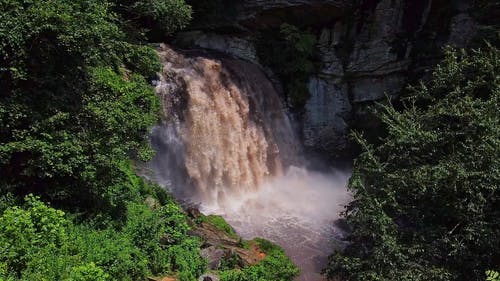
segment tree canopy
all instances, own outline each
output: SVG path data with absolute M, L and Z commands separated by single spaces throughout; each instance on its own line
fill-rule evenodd
M 354 201 L 349 204 L 345 213 L 347 221 L 352 230 L 346 248 L 332 255 L 326 272 L 329 277 L 339 276 L 348 280 L 406 280 L 410 281 L 423 280 L 485 280 L 485 270 L 498 268 L 500 258 L 500 53 L 495 47 L 488 47 L 481 50 L 469 51 L 447 50 L 444 61 L 436 68 L 430 79 L 411 89 L 411 95 L 405 99 L 403 110 L 396 110 L 391 104 L 378 106 L 377 114 L 382 120 L 387 132 L 380 145 L 376 146 L 368 143 L 357 133 L 357 138 L 363 148 L 363 152 L 356 161 L 349 187 L 354 194 Z
M 61 280 L 70 281 L 141 280 L 152 274 L 178 272 L 182 281 L 194 280 L 205 270 L 205 263 L 199 255 L 199 240 L 188 235 L 187 219 L 178 205 L 160 188 L 144 181 L 135 174 L 131 159 L 148 160 L 153 154 L 146 138 L 150 128 L 158 121 L 159 101 L 149 81 L 161 67 L 156 51 L 147 45 L 143 27 L 130 18 L 114 2 L 91 0 L 0 0 L 0 139 L 0 280 Z M 182 1 L 147 1 L 152 10 L 147 11 L 161 17 L 176 18 L 170 22 L 163 22 L 165 30 L 170 33 L 187 24 L 190 16 L 190 8 Z M 143 202 L 146 197 L 156 200 L 159 206 L 151 209 Z M 164 235 L 175 237 L 166 244 L 160 241 Z
M 181 281 L 195 281 L 207 268 L 207 263 L 200 255 L 201 239 L 190 235 L 192 223 L 181 208 L 165 190 L 139 177 L 133 168 L 136 162 L 150 159 L 154 154 L 147 139 L 148 133 L 159 117 L 159 100 L 150 82 L 162 67 L 156 51 L 147 43 L 151 35 L 165 37 L 187 25 L 191 17 L 191 7 L 182 0 L 101 1 L 97 0 L 0 0 L 0 280 L 109 281 L 113 280 L 134 281 L 162 275 L 174 276 Z M 226 262 L 226 280 L 276 280 L 273 276 L 295 276 L 299 271 L 279 248 L 273 247 L 273 254 L 257 265 L 240 268 L 238 263 Z M 252 279 L 248 279 L 241 271 L 252 272 Z
M 154 50 L 138 41 L 130 41 L 126 29 L 122 23 L 129 19 L 114 11 L 121 10 L 112 2 L 88 0 L 76 1 L 65 0 L 59 1 L 1 0 L 0 38 L 0 186 L 3 192 L 11 192 L 21 197 L 29 193 L 35 193 L 59 206 L 74 207 L 80 212 L 124 209 L 124 202 L 135 196 L 133 191 L 127 189 L 127 164 L 130 157 L 147 159 L 153 155 L 145 138 L 148 131 L 158 118 L 159 102 L 148 80 L 160 69 L 159 60 Z M 162 17 L 176 18 L 177 22 L 164 25 L 171 32 L 187 24 L 189 17 L 189 7 L 181 1 L 148 1 L 153 13 L 157 7 Z M 186 16 L 178 17 L 177 8 L 185 12 Z M 137 1 L 129 5 L 147 5 Z M 165 11 L 164 6 L 172 7 Z

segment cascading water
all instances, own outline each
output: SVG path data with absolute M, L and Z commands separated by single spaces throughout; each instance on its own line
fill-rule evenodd
M 281 245 L 302 270 L 301 280 L 320 280 L 319 267 L 333 247 L 328 243 L 336 231 L 332 223 L 336 218 L 349 197 L 345 189 L 347 174 L 338 171 L 328 174 L 312 172 L 299 167 L 303 165 L 298 139 L 286 114 L 281 101 L 272 84 L 258 66 L 241 60 L 224 57 L 215 58 L 205 53 L 195 52 L 180 54 L 163 44 L 158 51 L 165 67 L 155 88 L 163 101 L 164 121 L 152 131 L 152 143 L 158 154 L 150 164 L 156 181 L 169 188 L 180 199 L 200 204 L 201 212 L 221 214 L 245 238 L 264 237 Z

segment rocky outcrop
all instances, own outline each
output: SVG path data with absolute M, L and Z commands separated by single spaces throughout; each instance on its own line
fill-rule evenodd
M 199 277 L 198 281 L 218 281 L 220 280 L 219 277 L 214 274 L 205 274 Z
M 175 43 L 177 46 L 192 47 L 194 46 L 199 48 L 215 50 L 224 53 L 256 63 L 258 63 L 258 59 L 256 50 L 251 38 L 245 38 L 236 36 L 224 35 L 211 32 L 193 31 L 187 31 L 189 32 L 184 32 L 178 35 Z
M 284 22 L 290 22 L 301 21 L 307 25 L 315 25 L 327 23 L 333 17 L 340 16 L 346 8 L 351 7 L 355 1 L 345 0 L 272 0 L 244 0 L 239 10 L 240 12 L 237 17 L 237 21 L 247 29 L 264 28 L 275 27 Z
M 361 0 L 242 0 L 238 1 L 232 0 L 208 0 L 202 1 L 196 0 L 188 1 L 195 9 L 195 20 L 192 25 L 192 29 L 212 30 L 225 33 L 242 32 L 251 32 L 256 30 L 277 27 L 284 22 L 301 22 L 305 25 L 318 25 L 327 24 L 333 18 L 339 17 L 345 13 L 345 11 L 356 5 Z
M 217 270 L 224 266 L 234 268 L 242 268 L 248 266 L 255 265 L 266 257 L 266 254 L 263 252 L 255 241 L 244 241 L 233 233 L 229 233 L 209 221 L 204 220 L 205 216 L 200 213 L 196 208 L 188 208 L 188 214 L 193 223 L 191 235 L 199 237 L 203 243 L 200 254 L 208 263 L 209 270 Z
M 415 1 L 403 0 L 380 0 L 378 1 L 364 1 L 362 5 L 348 17 L 341 18 L 330 27 L 323 27 L 319 33 L 318 51 L 322 66 L 316 75 L 311 78 L 310 83 L 311 97 L 306 106 L 306 112 L 303 119 L 303 127 L 305 144 L 319 150 L 335 154 L 344 151 L 348 146 L 346 135 L 347 130 L 354 127 L 366 129 L 365 116 L 363 108 L 368 103 L 386 98 L 392 99 L 401 93 L 407 83 L 422 77 L 422 70 L 428 71 L 439 56 L 441 47 L 448 44 L 457 47 L 466 47 L 477 34 L 478 24 L 471 14 L 472 5 L 467 1 L 455 1 L 453 6 L 448 1 L 430 0 Z
M 370 7 L 366 6 L 364 11 L 359 10 L 359 19 L 342 19 L 338 21 L 331 27 L 326 27 L 321 29 L 319 38 L 318 49 L 322 64 L 318 72 L 310 81 L 310 88 L 311 97 L 306 106 L 303 127 L 305 144 L 318 150 L 324 151 L 335 154 L 346 150 L 348 146 L 346 135 L 352 122 L 356 117 L 356 107 L 360 104 L 381 99 L 385 96 L 394 96 L 398 94 L 406 82 L 406 73 L 411 62 L 410 54 L 411 48 L 410 38 L 400 38 L 404 31 L 405 1 L 382 0 Z M 421 1 L 420 12 L 418 24 L 412 27 L 413 32 L 421 28 L 426 19 L 431 1 Z M 342 49 L 344 53 L 337 51 Z
M 263 1 L 259 0 L 221 1 L 229 12 L 223 16 L 211 18 L 212 24 L 198 20 L 193 28 L 199 32 L 181 35 L 194 46 L 218 50 L 257 63 L 259 59 L 254 46 L 260 31 L 275 28 L 286 22 L 314 32 L 317 36 L 317 47 L 318 69 L 309 79 L 310 98 L 300 119 L 304 144 L 311 149 L 337 156 L 350 147 L 345 134 L 352 128 L 374 127 L 372 122 L 367 122 L 366 105 L 385 98 L 393 98 L 399 95 L 407 83 L 420 78 L 438 61 L 442 47 L 449 44 L 458 47 L 467 47 L 482 29 L 482 22 L 476 5 L 478 1 L 466 0 L 360 0 L 354 1 L 330 0 L 288 0 Z M 495 22 L 495 12 L 486 11 L 488 23 Z

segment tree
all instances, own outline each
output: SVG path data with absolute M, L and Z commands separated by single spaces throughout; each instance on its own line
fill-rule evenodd
M 64 0 L 60 1 L 0 0 L 2 15 L 0 19 L 0 168 L 0 190 L 5 193 L 10 192 L 20 198 L 29 193 L 35 193 L 59 206 L 79 212 L 102 212 L 117 213 L 125 209 L 125 201 L 133 199 L 138 191 L 127 190 L 128 158 L 133 157 L 145 159 L 153 155 L 145 136 L 158 117 L 159 102 L 147 79 L 160 68 L 158 56 L 151 48 L 127 42 L 127 36 L 117 23 L 117 18 L 108 2 L 90 0 L 80 1 Z
M 187 5 L 184 0 L 113 0 L 117 11 L 124 16 L 125 21 L 132 23 L 137 27 L 145 29 L 146 32 L 151 31 L 159 33 L 160 37 L 174 33 L 174 32 L 184 28 L 188 25 L 192 17 L 192 11 L 191 6 Z
M 349 243 L 346 248 L 332 255 L 326 273 L 330 277 L 339 276 L 348 280 L 484 280 L 484 271 L 497 265 L 500 254 L 500 161 L 500 55 L 497 49 L 490 47 L 471 52 L 447 50 L 444 61 L 436 68 L 430 80 L 410 89 L 412 94 L 404 100 L 404 109 L 399 111 L 390 105 L 380 105 L 377 113 L 388 130 L 380 145 L 376 147 L 366 142 L 360 135 L 356 136 L 364 150 L 356 161 L 349 187 L 354 192 L 354 201 L 348 205 L 345 216 L 352 230 L 348 238 Z

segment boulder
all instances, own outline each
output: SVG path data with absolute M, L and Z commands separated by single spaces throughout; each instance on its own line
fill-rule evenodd
M 201 276 L 200 276 L 198 280 L 199 281 L 218 281 L 220 280 L 219 277 L 214 274 L 205 274 Z
M 216 246 L 209 246 L 209 247 L 202 249 L 200 254 L 202 258 L 206 259 L 208 262 L 208 266 L 210 270 L 216 270 L 220 268 L 221 264 L 222 261 L 226 254 L 226 253 L 223 249 L 215 247 Z

